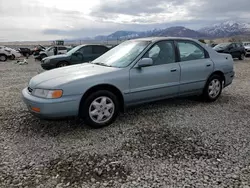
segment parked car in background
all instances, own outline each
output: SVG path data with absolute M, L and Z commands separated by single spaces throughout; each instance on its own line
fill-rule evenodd
M 14 60 L 16 58 L 20 58 L 21 57 L 21 53 L 17 50 L 12 48 L 6 47 L 5 48 L 8 52 L 9 50 L 11 54 L 8 58 L 11 60 Z
M 245 49 L 242 43 L 238 43 L 234 42 L 232 43 L 223 43 L 216 45 L 213 49 L 219 53 L 225 53 L 229 54 L 234 58 L 238 58 L 240 60 L 244 60 L 246 53 Z
M 43 51 L 40 51 L 38 56 L 35 56 L 35 59 L 40 60 L 44 59 L 43 58 L 55 55 L 64 54 L 68 52 L 68 47 L 62 46 L 52 46 L 48 48 Z
M 47 70 L 55 68 L 60 67 L 77 64 L 85 62 L 93 61 L 95 59 L 109 50 L 109 48 L 103 45 L 80 45 L 76 47 L 67 52 L 66 54 L 62 55 L 51 56 L 46 58 L 43 58 L 41 62 L 41 65 L 43 69 Z
M 21 48 L 23 47 L 19 48 L 18 51 L 23 55 L 21 56 L 28 57 L 31 55 L 32 55 L 32 51 L 28 48 Z
M 243 44 L 245 48 L 246 53 L 246 57 L 250 56 L 250 42 L 243 42 Z
M 35 48 L 31 50 L 31 51 L 34 56 L 39 55 L 40 50 L 41 51 L 43 51 L 47 48 L 43 47 L 45 46 L 39 45 L 35 47 L 33 47 Z
M 29 82 L 27 88 L 23 89 L 22 93 L 24 101 L 27 105 L 31 113 L 41 118 L 50 119 L 71 116 L 78 116 L 84 119 L 85 123 L 95 128 L 99 128 L 111 124 L 116 118 L 119 112 L 130 106 L 163 99 L 182 96 L 193 95 L 201 95 L 208 101 L 213 102 L 221 95 L 222 89 L 231 84 L 234 77 L 234 63 L 230 54 L 220 54 L 216 52 L 211 48 L 196 40 L 185 38 L 179 38 L 157 37 L 155 38 L 145 38 L 126 41 L 108 51 L 92 62 L 60 68 L 44 72 L 32 78 Z M 89 51 L 89 46 L 80 46 L 72 50 L 71 54 L 78 54 L 78 50 Z
M 4 46 L 0 46 L 0 61 L 5 61 L 9 58 L 10 58 L 12 54 L 11 55 L 11 50 L 8 49 Z

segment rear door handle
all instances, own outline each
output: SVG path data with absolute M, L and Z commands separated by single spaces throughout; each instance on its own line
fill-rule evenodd
M 209 67 L 212 65 L 210 64 L 205 65 L 208 67 Z
M 172 69 L 169 71 L 174 72 L 178 71 L 176 70 L 178 69 Z

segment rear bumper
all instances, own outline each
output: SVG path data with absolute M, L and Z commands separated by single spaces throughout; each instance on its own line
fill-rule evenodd
M 235 76 L 235 72 L 233 71 L 230 72 L 225 74 L 224 77 L 225 75 L 225 80 L 224 87 L 226 87 L 230 85 L 230 83 L 231 85 Z
M 78 116 L 79 109 L 79 105 L 81 100 L 81 95 L 71 96 L 67 96 L 57 99 L 46 99 L 40 98 L 33 96 L 29 93 L 28 92 L 27 88 L 26 88 L 22 90 L 22 95 L 24 103 L 27 105 L 29 111 L 34 115 L 42 119 L 59 119 L 67 117 Z M 37 108 L 41 110 L 39 112 L 32 110 L 32 108 Z

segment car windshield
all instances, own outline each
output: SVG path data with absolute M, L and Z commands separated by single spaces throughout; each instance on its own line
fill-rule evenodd
M 71 49 L 66 53 L 69 55 L 71 55 L 79 50 L 82 46 L 77 46 Z
M 222 43 L 217 45 L 213 48 L 216 49 L 223 49 L 229 46 L 231 43 Z
M 125 67 L 132 63 L 140 54 L 151 42 L 149 41 L 126 41 L 115 47 L 111 49 L 107 52 L 98 58 L 91 62 L 92 63 L 101 65 L 106 66 L 116 67 L 121 68 Z

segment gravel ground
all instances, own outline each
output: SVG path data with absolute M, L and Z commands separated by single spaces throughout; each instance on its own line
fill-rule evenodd
M 43 71 L 38 63 L 29 58 L 29 65 L 17 65 L 12 62 L 0 62 L 0 94 L 1 98 L 0 109 L 0 187 L 38 187 L 42 188 L 57 187 L 148 187 L 152 188 L 167 187 L 250 187 L 250 70 L 250 60 L 240 61 L 235 61 L 236 77 L 233 84 L 224 90 L 220 99 L 213 103 L 204 103 L 194 98 L 168 100 L 146 105 L 131 109 L 126 113 L 121 115 L 113 125 L 102 129 L 93 130 L 83 124 L 79 120 L 53 121 L 42 121 L 30 115 L 21 99 L 21 91 L 27 84 L 31 77 Z

